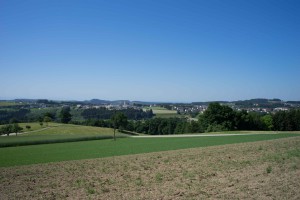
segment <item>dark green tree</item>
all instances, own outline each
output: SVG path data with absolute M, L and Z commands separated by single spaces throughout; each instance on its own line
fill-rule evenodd
M 266 115 L 262 117 L 261 118 L 262 122 L 265 130 L 273 130 L 273 119 L 271 115 Z
M 52 118 L 48 116 L 45 116 L 43 121 L 45 122 L 48 127 L 48 123 L 52 121 Z
M 112 125 L 114 129 L 114 140 L 116 140 L 115 133 L 116 129 L 121 129 L 121 130 L 125 128 L 127 126 L 128 120 L 127 122 L 127 118 L 123 113 L 119 112 L 116 112 L 111 118 Z
M 0 128 L 0 131 L 1 135 L 3 134 L 7 134 L 5 135 L 9 136 L 9 134 L 13 132 L 13 128 L 12 124 L 7 124 L 9 125 L 5 125 Z
M 17 135 L 17 134 L 23 130 L 22 126 L 21 128 L 17 123 L 14 123 L 12 126 L 12 132 L 16 133 L 16 137 Z
M 2 126 L 0 130 L 0 134 L 6 134 L 8 137 L 10 133 L 16 133 L 16 137 L 18 133 L 22 130 L 24 129 L 21 127 L 16 123 L 14 124 L 10 124 Z
M 203 114 L 199 116 L 199 130 L 211 131 L 212 130 L 231 130 L 235 129 L 235 120 L 234 122 L 235 117 L 235 113 L 232 108 L 228 107 L 230 106 L 221 105 L 218 103 L 210 103 L 207 109 Z
M 71 121 L 72 115 L 70 113 L 70 107 L 63 107 L 60 113 L 60 116 L 61 122 L 66 124 L 70 122 L 68 121 Z

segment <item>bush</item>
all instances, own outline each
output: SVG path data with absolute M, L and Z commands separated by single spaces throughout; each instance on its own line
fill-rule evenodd
M 205 132 L 215 132 L 228 131 L 228 130 L 224 125 L 218 124 L 213 124 L 209 125 Z

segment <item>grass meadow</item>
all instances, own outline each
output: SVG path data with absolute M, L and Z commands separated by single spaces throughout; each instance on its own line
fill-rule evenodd
M 132 154 L 137 154 L 172 150 L 194 148 L 228 144 L 268 140 L 299 136 L 298 134 L 290 133 L 284 133 L 280 134 L 268 134 L 246 135 L 207 137 L 194 137 L 172 138 L 120 138 L 115 141 L 111 140 L 100 140 L 86 141 L 62 143 L 34 145 L 26 146 L 0 148 L 0 167 L 4 167 L 22 165 L 27 165 L 41 163 L 56 162 L 70 160 L 90 159 L 95 158 L 109 157 Z
M 8 137 L 6 136 L 0 136 L 0 147 L 19 146 L 39 144 L 57 143 L 88 140 L 103 139 L 112 138 L 113 134 L 113 129 L 109 128 L 98 127 L 84 126 L 68 124 L 50 123 L 46 126 L 47 125 L 40 126 L 39 123 L 20 123 L 19 125 L 23 128 L 23 132 L 17 136 L 13 135 Z M 116 137 L 123 137 L 127 135 L 120 133 L 116 131 Z M 31 129 L 29 130 L 25 129 L 26 125 L 30 125 Z
M 147 107 L 142 110 L 146 111 L 147 110 L 152 109 L 152 110 L 155 115 L 155 117 L 164 118 L 179 117 L 185 117 L 182 115 L 177 114 L 177 111 L 173 110 L 169 110 L 165 108 L 161 107 Z
M 0 199 L 130 199 L 134 200 L 143 199 L 147 200 L 156 199 L 280 199 L 300 199 L 300 184 L 299 180 L 300 168 L 300 137 L 291 137 L 287 137 L 278 139 L 213 146 L 202 148 L 192 148 L 169 151 L 163 151 L 144 154 L 137 154 L 93 159 L 77 160 L 42 164 L 2 167 L 0 171 Z M 49 156 L 44 150 L 55 153 L 63 158 L 65 154 L 69 154 L 65 147 L 49 145 L 43 150 L 36 147 L 46 145 L 37 145 L 32 149 L 27 149 L 25 154 L 16 154 L 12 151 L 5 152 L 7 157 L 17 155 L 16 159 L 24 160 L 23 156 L 34 159 L 35 154 L 41 154 L 45 156 Z M 75 144 L 81 146 L 79 150 L 72 152 L 83 154 L 93 150 L 96 146 L 100 147 L 105 144 L 93 141 L 94 145 L 79 142 Z M 136 139 L 131 141 L 140 145 L 148 145 L 141 148 L 145 150 L 153 145 L 157 146 L 169 143 L 165 141 Z M 112 144 L 115 150 L 124 145 L 125 141 L 131 143 L 123 139 Z M 213 138 L 212 145 L 220 139 Z M 233 139 L 232 136 L 223 139 Z M 133 146 L 131 152 L 137 146 Z M 21 164 L 16 161 L 14 164 Z M 183 139 L 183 143 L 188 142 Z

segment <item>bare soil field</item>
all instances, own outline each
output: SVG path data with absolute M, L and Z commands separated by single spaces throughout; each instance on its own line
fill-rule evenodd
M 267 141 L 235 144 L 152 153 L 86 160 L 70 161 L 24 166 L 0 168 L 0 199 L 122 199 L 252 199 L 300 199 L 300 137 L 294 137 Z

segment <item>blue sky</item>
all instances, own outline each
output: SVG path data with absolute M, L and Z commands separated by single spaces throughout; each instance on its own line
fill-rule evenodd
M 254 1 L 230 0 L 226 1 L 186 0 L 119 0 L 101 1 L 91 0 L 79 1 L 71 0 L 31 1 L 0 0 L 0 66 L 1 72 L 0 99 L 29 98 L 44 98 L 62 100 L 84 100 L 94 98 L 113 100 L 120 99 L 151 101 L 172 101 L 181 102 L 248 99 L 253 98 L 280 98 L 284 100 L 300 100 L 300 0 L 260 0 Z

